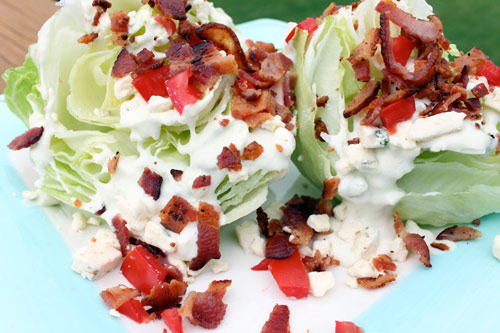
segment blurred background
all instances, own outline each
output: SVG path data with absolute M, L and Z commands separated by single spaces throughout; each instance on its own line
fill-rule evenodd
M 500 0 L 428 0 L 443 21 L 445 36 L 462 50 L 467 51 L 474 46 L 477 46 L 490 56 L 493 61 L 500 65 Z M 44 22 L 56 9 L 52 0 L 0 0 L 0 74 L 8 68 L 22 64 L 28 45 L 36 41 L 36 33 Z M 231 15 L 236 23 L 241 23 L 252 20 L 265 17 L 297 22 L 311 16 L 319 16 L 331 1 L 325 0 L 255 0 L 247 1 L 225 0 L 211 0 L 218 6 L 224 8 L 227 13 Z M 349 4 L 353 1 L 337 0 L 337 5 L 343 5 Z M 4 91 L 5 83 L 0 79 L 0 93 Z

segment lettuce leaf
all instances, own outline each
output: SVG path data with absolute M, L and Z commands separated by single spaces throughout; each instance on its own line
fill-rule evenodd
M 28 52 L 23 65 L 19 67 L 7 70 L 2 76 L 7 85 L 4 92 L 5 96 L 5 100 L 10 110 L 28 127 L 29 125 L 29 117 L 34 111 L 36 109 L 41 112 L 43 109 L 45 104 L 38 89 L 40 82 L 38 70 L 31 56 L 30 52 Z

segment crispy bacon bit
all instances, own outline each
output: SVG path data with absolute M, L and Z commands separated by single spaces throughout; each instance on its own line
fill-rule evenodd
M 352 139 L 351 139 L 347 141 L 348 145 L 351 145 L 360 144 L 360 138 L 354 138 Z
M 108 173 L 112 175 L 116 173 L 117 168 L 120 158 L 120 153 L 118 152 L 107 162 Z
M 332 15 L 338 11 L 343 6 L 339 6 L 334 3 L 336 2 L 333 2 L 325 9 L 320 17 L 321 20 L 323 20 L 328 16 Z
M 182 170 L 172 169 L 171 168 L 170 173 L 174 179 L 174 180 L 178 182 L 179 181 L 182 179 L 183 172 Z
M 83 203 L 82 204 L 81 200 L 77 199 L 74 201 L 74 206 L 77 208 L 81 208 Z
M 195 271 L 200 269 L 212 259 L 218 259 L 222 256 L 219 250 L 220 238 L 220 219 L 219 212 L 211 205 L 204 202 L 200 202 L 198 212 L 198 241 L 197 239 L 198 252 L 197 256 L 191 261 L 189 268 Z
M 476 98 L 480 98 L 485 96 L 489 94 L 489 90 L 488 89 L 485 85 L 484 83 L 479 83 L 481 84 L 476 85 L 471 91 Z
M 10 142 L 7 147 L 11 150 L 19 150 L 30 147 L 39 141 L 44 131 L 44 127 L 35 127 L 30 129 Z
M 440 53 L 440 50 L 437 44 L 429 45 L 429 52 L 424 67 L 417 71 L 413 72 L 409 72 L 406 67 L 397 62 L 393 50 L 393 41 L 390 32 L 388 13 L 384 12 L 380 16 L 380 23 L 381 27 L 380 34 L 383 60 L 386 67 L 386 71 L 393 74 L 393 76 L 400 76 L 403 80 L 412 82 L 413 84 L 420 85 L 424 85 L 432 80 L 435 70 L 434 66 Z M 398 79 L 391 77 L 393 81 Z
M 412 250 L 416 252 L 420 256 L 419 260 L 427 267 L 432 267 L 430 260 L 430 254 L 429 249 L 426 243 L 422 237 L 423 236 L 413 233 L 412 234 L 408 234 L 402 237 L 405 244 L 407 248 Z
M 229 119 L 225 118 L 221 120 L 219 121 L 221 122 L 219 122 L 222 127 L 226 127 L 229 123 L 230 122 Z
M 358 278 L 357 281 L 359 285 L 367 289 L 374 289 L 382 287 L 386 285 L 386 284 L 396 280 L 397 275 L 395 274 L 386 274 L 380 276 L 376 278 Z
M 238 38 L 232 29 L 220 23 L 211 22 L 202 25 L 194 30 L 200 39 L 212 41 L 216 47 L 224 51 L 228 54 L 233 55 L 239 68 L 247 71 L 252 69 L 248 63 Z
M 262 81 L 267 82 L 272 82 L 273 84 L 277 82 L 284 77 L 285 73 L 293 67 L 293 62 L 287 57 L 281 53 L 270 53 L 266 58 L 261 64 L 260 70 L 257 73 L 257 78 Z
M 95 216 L 100 216 L 106 212 L 106 206 L 104 206 L 93 214 L 97 215 Z
M 283 146 L 282 146 L 278 144 L 275 145 L 276 148 L 280 153 L 283 152 Z
M 112 6 L 108 1 L 102 0 L 94 0 L 92 4 L 93 7 L 97 7 L 97 10 L 95 15 L 94 16 L 92 24 L 94 26 L 98 26 L 100 21 L 101 16 Z
M 435 242 L 431 243 L 432 244 L 430 245 L 434 248 L 438 249 L 442 251 L 449 251 L 449 246 L 443 243 L 439 243 Z
M 152 288 L 150 294 L 146 296 L 140 301 L 143 306 L 150 306 L 154 309 L 163 310 L 167 308 L 175 307 L 181 303 L 182 299 L 186 292 L 187 288 L 187 283 L 176 280 L 171 280 L 173 281 L 163 283 Z
M 373 27 L 367 34 L 363 41 L 357 46 L 349 58 L 348 61 L 352 64 L 356 77 L 359 81 L 368 82 L 370 79 L 370 63 L 368 59 L 374 56 L 377 49 L 377 45 L 379 40 L 380 30 Z
M 441 113 L 447 112 L 449 109 L 450 105 L 456 101 L 461 97 L 461 93 L 456 93 L 451 95 L 450 95 L 437 104 L 430 113 L 431 115 L 435 115 Z
M 402 221 L 398 212 L 394 210 L 393 215 L 394 227 L 395 231 L 398 236 L 401 236 L 406 232 L 405 229 L 404 223 Z
M 324 133 L 328 134 L 328 130 L 326 125 L 320 118 L 316 118 L 315 121 L 315 138 L 320 141 L 322 142 L 326 142 L 324 140 L 321 136 L 322 133 Z
M 365 116 L 361 122 L 361 125 L 366 126 L 371 126 L 379 116 L 380 114 L 381 109 L 383 105 L 383 99 L 379 97 L 376 97 L 367 107 L 366 115 Z
M 441 38 L 443 29 L 440 21 L 436 16 L 432 16 L 430 21 L 421 20 L 416 18 L 410 14 L 398 8 L 395 4 L 382 1 L 377 5 L 376 10 L 382 14 L 387 13 L 391 21 L 403 29 L 407 34 L 417 38 L 424 42 L 435 42 Z
M 488 56 L 485 55 L 481 50 L 475 47 L 466 54 L 460 57 L 455 59 L 451 64 L 453 69 L 458 72 L 462 72 L 464 66 L 469 66 L 472 74 L 475 74 L 477 68 L 482 65 L 488 60 Z
M 370 79 L 370 62 L 367 60 L 363 59 L 359 62 L 351 65 L 355 73 L 356 79 L 362 82 L 368 82 Z
M 112 40 L 113 44 L 120 46 L 128 46 L 128 24 L 130 19 L 124 10 L 119 11 L 115 12 L 109 14 L 111 22 Z
M 223 147 L 222 153 L 217 156 L 217 165 L 220 170 L 226 168 L 230 170 L 237 171 L 241 171 L 242 169 L 241 161 L 240 152 L 235 145 L 231 143 L 228 147 Z
M 113 228 L 119 242 L 122 255 L 122 256 L 126 256 L 130 243 L 129 239 L 130 237 L 130 232 L 128 228 L 126 226 L 127 222 L 119 215 L 117 215 L 113 217 L 112 222 Z
M 384 254 L 377 255 L 379 256 L 373 258 L 372 260 L 374 267 L 377 271 L 382 271 L 386 273 L 389 271 L 395 271 L 397 268 L 396 264 L 393 263 L 392 259 L 388 256 Z
M 296 83 L 297 79 L 297 75 L 295 72 L 289 71 L 285 74 L 285 76 L 283 82 L 283 92 L 284 106 L 289 108 L 295 106 L 295 101 L 296 101 L 294 88 L 295 88 Z
M 198 177 L 193 181 L 192 189 L 197 189 L 210 186 L 211 184 L 211 176 L 209 175 L 202 175 Z
M 496 138 L 497 136 L 497 146 L 495 150 L 495 156 L 499 156 L 500 154 L 500 133 L 497 133 Z
M 332 266 L 336 266 L 340 265 L 340 261 L 334 259 L 334 257 L 327 255 L 323 257 L 318 249 L 313 256 L 305 256 L 302 260 L 307 271 L 310 272 L 317 271 L 315 272 L 325 271 L 328 267 Z
M 355 97 L 354 97 L 345 110 L 343 114 L 345 118 L 348 118 L 355 115 L 372 102 L 375 98 L 380 88 L 380 82 L 375 81 L 371 79 L 368 83 L 367 82 Z
M 333 216 L 333 204 L 332 200 L 328 199 L 323 199 L 323 198 L 319 200 L 315 208 L 314 213 L 314 214 L 318 214 L 320 215 L 325 214 L 329 216 Z
M 141 177 L 138 182 L 139 186 L 141 186 L 146 194 L 150 195 L 154 200 L 158 200 L 160 196 L 161 192 L 161 187 L 163 179 L 160 175 L 152 171 L 146 167 Z
M 322 198 L 325 199 L 333 200 L 333 199 L 337 193 L 339 184 L 340 184 L 340 178 L 338 177 L 332 177 L 323 181 L 323 189 Z
M 479 227 L 480 223 L 480 221 L 481 220 L 477 219 L 473 221 L 472 224 L 477 227 Z
M 129 53 L 126 48 L 123 48 L 116 60 L 112 69 L 112 75 L 117 78 L 123 78 L 126 74 L 136 72 L 138 69 L 138 65 L 135 59 L 134 55 Z
M 455 225 L 444 230 L 435 238 L 438 240 L 450 240 L 455 242 L 467 240 L 473 240 L 482 236 L 482 233 L 478 230 L 468 226 L 463 225 L 459 226 Z
M 290 257 L 295 251 L 296 247 L 289 242 L 289 236 L 285 234 L 280 233 L 274 235 L 268 242 L 266 246 L 265 253 L 266 258 L 271 259 L 284 259 Z
M 180 21 L 187 19 L 186 12 L 186 0 L 154 0 L 154 3 L 162 15 L 173 18 Z
M 477 112 L 482 110 L 482 105 L 480 100 L 478 99 L 480 98 L 472 98 L 465 100 L 465 102 L 464 103 L 468 111 Z M 476 123 L 476 125 L 480 125 L 478 124 Z
M 161 224 L 167 229 L 172 231 L 176 233 L 180 233 L 185 227 L 187 223 L 192 222 L 197 220 L 197 214 L 195 208 L 188 202 L 182 198 L 174 195 L 167 204 L 160 214 L 161 220 Z
M 245 147 L 242 156 L 241 154 L 241 159 L 244 160 L 251 160 L 253 161 L 257 159 L 264 151 L 264 149 L 262 145 L 255 141 L 253 141 Z
M 156 60 L 153 52 L 145 48 L 144 47 L 137 55 L 136 60 L 138 65 L 137 74 L 141 74 L 147 71 L 148 70 L 152 70 L 161 68 L 163 65 L 163 60 L 161 59 Z
M 218 327 L 225 315 L 227 305 L 222 302 L 222 299 L 225 294 L 227 287 L 231 285 L 231 280 L 225 280 L 221 281 L 213 281 L 205 292 L 199 293 L 201 292 L 191 291 L 186 298 L 182 307 L 179 312 L 180 315 L 187 318 L 193 325 L 202 327 L 208 329 L 214 329 Z
M 86 34 L 81 37 L 77 40 L 78 43 L 85 44 L 89 44 L 93 42 L 94 40 L 98 38 L 98 33 L 94 32 L 88 34 Z
M 132 299 L 141 295 L 140 291 L 136 289 L 130 288 L 123 285 L 118 285 L 101 291 L 100 295 L 104 302 L 112 309 L 116 309 L 128 301 Z
M 298 245 L 307 245 L 312 237 L 314 233 L 313 229 L 307 225 L 307 218 L 314 213 L 317 202 L 318 201 L 305 196 L 295 196 L 287 202 L 285 206 L 280 209 L 284 212 L 283 225 L 291 229 L 293 238 L 290 239 L 290 243 Z
M 290 333 L 290 323 L 289 325 L 290 312 L 288 306 L 284 305 L 280 305 L 276 304 L 271 312 L 268 320 L 264 325 L 260 333 Z
M 130 237 L 129 240 L 131 245 L 141 246 L 145 247 L 150 253 L 156 256 L 158 256 L 165 257 L 165 253 L 160 249 L 157 247 L 147 243 L 139 239 L 132 237 Z
M 319 107 L 324 107 L 328 101 L 329 99 L 329 97 L 327 96 L 323 96 L 321 97 L 317 97 L 316 100 L 316 106 Z

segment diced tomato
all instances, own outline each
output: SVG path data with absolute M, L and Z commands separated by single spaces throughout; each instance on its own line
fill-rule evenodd
M 300 256 L 300 253 L 296 250 L 293 255 L 285 259 L 272 259 L 269 265 L 269 269 L 282 292 L 289 297 L 294 297 L 298 299 L 307 297 L 308 295 L 310 284 L 308 275 L 304 265 Z
M 269 264 L 271 263 L 272 259 L 264 258 L 260 263 L 252 267 L 251 270 L 258 271 L 265 271 L 269 270 Z
M 142 292 L 146 294 L 149 294 L 152 288 L 160 284 L 165 281 L 168 271 L 145 247 L 137 246 L 127 254 L 122 264 L 121 269 L 122 273 L 128 281 Z
M 160 24 L 166 29 L 169 36 L 172 36 L 176 31 L 176 26 L 173 20 L 167 18 L 159 15 L 156 15 L 154 18 L 155 21 Z
M 183 333 L 182 322 L 182 317 L 179 315 L 177 307 L 164 310 L 161 314 L 161 316 L 163 320 L 167 326 L 172 332 L 173 333 Z
M 194 103 L 198 101 L 202 94 L 198 89 L 189 84 L 189 79 L 192 75 L 191 69 L 190 71 L 189 69 L 176 75 L 165 82 L 165 86 L 172 102 L 177 111 L 181 114 L 186 106 Z
M 309 34 L 313 32 L 318 29 L 317 21 L 313 18 L 308 18 L 298 24 L 296 28 L 302 29 L 300 30 L 308 31 Z M 287 43 L 294 37 L 296 29 L 294 28 L 289 34 L 286 39 L 286 43 Z
M 149 315 L 141 304 L 141 302 L 135 299 L 131 299 L 116 309 L 120 313 L 140 324 L 145 323 L 150 323 L 150 317 Z
M 363 331 L 362 329 L 357 326 L 353 323 L 348 321 L 336 321 L 335 332 L 336 333 L 362 333 Z
M 397 125 L 399 122 L 407 120 L 411 118 L 416 110 L 415 107 L 415 101 L 412 95 L 411 97 L 398 101 L 387 106 L 380 111 L 380 118 L 384 127 L 388 130 L 391 135 L 397 132 Z
M 153 70 L 149 70 L 142 74 L 140 74 L 131 82 L 143 98 L 147 101 L 153 96 L 159 96 L 164 97 L 168 96 L 166 87 L 165 86 L 165 82 L 169 75 L 169 66 L 161 66 L 163 67 Z
M 500 68 L 493 63 L 493 62 L 488 60 L 488 61 L 478 68 L 476 74 L 479 76 L 483 76 L 487 79 L 489 84 L 491 85 L 500 86 Z
M 404 36 L 399 36 L 395 38 L 393 38 L 393 51 L 395 58 L 397 62 L 404 66 L 406 66 L 406 65 L 411 54 L 413 50 L 416 46 L 416 44 Z

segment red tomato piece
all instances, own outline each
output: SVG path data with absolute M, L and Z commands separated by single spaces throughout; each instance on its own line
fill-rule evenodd
M 308 31 L 309 34 L 313 32 L 318 29 L 318 26 L 315 19 L 313 18 L 308 18 L 298 24 L 297 27 L 298 28 L 305 31 Z M 289 34 L 286 39 L 286 43 L 287 43 L 294 37 L 296 28 L 295 30 L 295 27 Z
M 128 281 L 142 292 L 148 295 L 153 287 L 160 284 L 165 281 L 168 271 L 145 247 L 137 246 L 127 254 L 122 264 L 121 269 L 122 273 Z
M 493 63 L 493 62 L 488 60 L 488 61 L 478 68 L 476 74 L 480 76 L 484 76 L 488 81 L 490 85 L 500 86 L 500 68 Z
M 149 70 L 143 74 L 139 74 L 132 82 L 132 83 L 141 96 L 147 101 L 153 96 L 159 96 L 164 97 L 168 96 L 166 87 L 165 86 L 165 82 L 169 75 L 169 66 L 161 66 L 163 67 L 153 70 Z
M 150 317 L 149 315 L 141 304 L 141 302 L 135 299 L 131 299 L 116 309 L 118 312 L 126 316 L 131 319 L 140 324 L 145 323 L 150 323 Z
M 272 259 L 264 258 L 260 263 L 252 267 L 251 270 L 256 271 L 265 271 L 269 270 L 269 264 L 271 263 Z
M 169 36 L 172 36 L 176 31 L 176 26 L 173 20 L 167 18 L 159 15 L 156 15 L 154 18 L 155 21 L 160 24 L 166 29 Z
M 397 132 L 397 125 L 399 122 L 407 120 L 411 118 L 416 110 L 415 107 L 415 101 L 412 95 L 411 97 L 398 101 L 387 106 L 380 111 L 380 118 L 384 127 L 388 130 L 391 135 Z
M 288 297 L 294 297 L 298 299 L 307 297 L 308 295 L 310 284 L 308 275 L 304 265 L 300 256 L 300 253 L 296 250 L 293 255 L 285 259 L 272 259 L 269 265 L 269 269 L 282 292 Z
M 348 321 L 336 321 L 335 332 L 336 333 L 362 333 L 363 331 L 362 329 L 357 326 L 353 323 Z
M 416 44 L 404 36 L 398 36 L 400 37 L 393 38 L 393 51 L 395 58 L 397 62 L 404 66 L 406 66 L 406 65 L 411 54 L 413 50 L 416 46 Z
M 190 71 L 189 69 L 176 75 L 165 82 L 165 86 L 172 102 L 177 111 L 181 114 L 186 106 L 192 104 L 198 101 L 202 94 L 198 89 L 194 87 L 189 84 L 189 79 L 192 75 L 191 69 Z
M 172 332 L 173 333 L 183 333 L 182 322 L 182 317 L 179 315 L 177 307 L 164 310 L 161 314 L 161 316 L 166 325 Z

